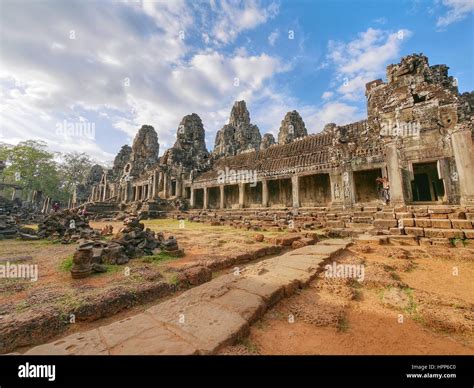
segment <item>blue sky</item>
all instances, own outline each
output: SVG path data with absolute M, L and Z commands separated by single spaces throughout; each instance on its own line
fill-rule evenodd
M 75 151 L 86 152 L 101 162 L 110 162 L 123 144 L 130 144 L 141 124 L 153 125 L 158 132 L 161 152 L 174 143 L 177 128 L 183 116 L 195 112 L 202 118 L 206 131 L 207 148 L 212 150 L 216 133 L 227 121 L 234 100 L 246 99 L 252 122 L 258 125 L 262 134 L 270 132 L 275 135 L 286 112 L 295 109 L 300 112 L 310 133 L 319 132 L 328 121 L 343 124 L 366 118 L 364 84 L 376 78 L 384 78 L 387 64 L 399 62 L 402 55 L 424 52 L 432 65 L 443 63 L 450 67 L 450 75 L 457 77 L 461 92 L 474 90 L 474 0 L 402 1 L 357 1 L 347 0 L 325 1 L 179 1 L 15 1 L 1 0 L 0 5 L 0 141 L 13 144 L 26 139 L 39 139 L 47 142 L 51 150 L 65 152 Z M 93 125 L 93 132 L 64 132 L 64 126 L 80 126 Z

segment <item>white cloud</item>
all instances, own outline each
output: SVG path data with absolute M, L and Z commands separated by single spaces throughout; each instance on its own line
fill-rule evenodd
M 321 97 L 323 100 L 327 100 L 332 98 L 334 96 L 334 92 L 329 91 L 325 91 L 322 95 Z
M 355 106 L 340 102 L 329 102 L 317 108 L 304 108 L 301 113 L 304 115 L 306 126 L 310 132 L 319 132 L 323 129 L 325 124 L 331 123 L 335 123 L 338 125 L 343 125 L 358 121 L 366 118 L 365 112 L 361 111 Z
M 328 59 L 336 68 L 336 81 L 339 85 L 337 91 L 345 98 L 351 100 L 363 100 L 363 94 L 365 90 L 365 84 L 383 75 L 387 64 L 393 60 L 398 60 L 403 42 L 410 37 L 412 33 L 408 30 L 404 29 L 396 32 L 391 32 L 370 28 L 364 32 L 359 33 L 357 38 L 347 43 L 339 41 L 330 41 L 328 44 Z
M 220 1 L 211 0 L 211 6 L 212 10 L 217 16 L 217 20 L 213 28 L 213 35 L 217 42 L 227 44 L 233 42 L 239 34 L 247 30 L 253 29 L 270 19 L 276 16 L 279 11 L 279 7 L 277 3 L 272 3 L 265 7 L 260 5 L 260 2 L 256 0 L 218 0 Z
M 274 46 L 280 34 L 279 30 L 277 29 L 272 32 L 271 33 L 268 37 L 268 41 L 271 46 Z
M 199 26 L 199 5 L 183 1 L 157 2 L 140 1 L 111 4 L 99 3 L 91 7 L 54 2 L 50 4 L 43 2 L 31 3 L 27 11 L 22 7 L 9 2 L 2 7 L 9 18 L 1 17 L 2 36 L 8 35 L 9 39 L 2 39 L 2 61 L 0 69 L 0 105 L 1 109 L 0 140 L 12 142 L 33 138 L 45 140 L 55 150 L 68 152 L 73 149 L 86 151 L 99 160 L 109 160 L 122 144 L 129 143 L 141 125 L 150 124 L 157 130 L 162 152 L 174 143 L 176 130 L 182 117 L 193 112 L 199 113 L 204 123 L 208 138 L 213 140 L 215 132 L 226 122 L 234 99 L 246 98 L 250 102 L 260 97 L 268 82 L 276 73 L 287 70 L 278 59 L 263 53 L 250 55 L 241 48 L 232 54 L 197 47 L 188 40 L 191 31 Z M 251 29 L 276 14 L 277 8 L 271 5 L 263 9 L 255 2 L 247 2 L 242 5 L 229 2 L 211 4 L 220 11 L 214 21 L 214 14 L 200 15 L 213 26 L 220 27 L 225 18 L 237 17 L 229 22 L 228 36 L 221 36 L 224 41 L 235 39 L 240 32 Z M 54 130 L 56 123 L 65 119 L 75 122 L 80 121 L 82 116 L 96 124 L 97 138 L 58 138 Z M 75 30 L 76 40 L 69 39 L 70 30 Z M 239 86 L 234 86 L 235 78 L 239 78 Z M 179 34 L 184 30 L 184 40 Z
M 441 2 L 444 6 L 448 8 L 448 12 L 443 16 L 439 17 L 437 21 L 437 27 L 445 27 L 451 24 L 462 20 L 466 18 L 470 13 L 474 11 L 474 0 L 442 0 Z

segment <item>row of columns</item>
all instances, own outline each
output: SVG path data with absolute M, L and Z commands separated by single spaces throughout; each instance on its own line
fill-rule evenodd
M 203 189 L 203 209 L 209 209 L 209 189 L 212 187 L 195 188 L 190 186 L 190 207 L 192 208 L 196 206 L 196 190 Z M 292 189 L 292 205 L 296 208 L 300 206 L 299 191 L 299 180 L 300 176 L 296 175 L 291 177 Z M 262 207 L 269 207 L 269 199 L 268 180 L 261 180 L 262 194 L 262 199 L 261 203 Z M 239 208 L 245 208 L 245 185 L 249 183 L 238 183 L 239 194 L 238 197 L 238 202 Z M 222 209 L 225 207 L 225 185 L 219 185 L 219 208 Z M 332 197 L 332 202 L 339 202 L 337 198 Z

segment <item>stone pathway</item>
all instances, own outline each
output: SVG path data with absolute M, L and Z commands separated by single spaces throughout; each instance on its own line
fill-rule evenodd
M 59 340 L 32 348 L 25 354 L 32 355 L 111 355 L 212 354 L 235 341 L 248 335 L 250 325 L 261 317 L 267 309 L 281 299 L 294 293 L 296 289 L 305 287 L 322 269 L 327 260 L 337 255 L 352 242 L 347 239 L 330 239 L 319 243 L 291 251 L 283 255 L 246 266 L 242 271 L 222 276 L 187 291 L 179 296 L 151 307 L 143 313 L 88 331 L 75 333 Z

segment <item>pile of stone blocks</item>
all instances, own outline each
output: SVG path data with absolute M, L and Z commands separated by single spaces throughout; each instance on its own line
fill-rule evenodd
M 50 238 L 57 239 L 66 244 L 69 243 L 76 242 L 81 239 L 92 239 L 100 237 L 100 232 L 93 229 L 89 226 L 89 222 L 87 218 L 72 210 L 63 211 L 49 214 L 38 226 L 38 237 L 43 238 Z

